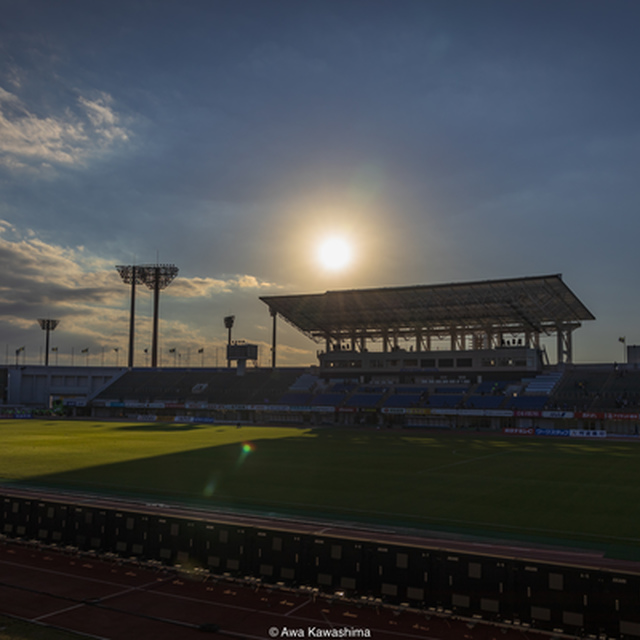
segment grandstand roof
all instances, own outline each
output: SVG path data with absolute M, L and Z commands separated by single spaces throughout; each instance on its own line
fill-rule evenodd
M 418 328 L 435 333 L 449 333 L 454 327 L 468 331 L 492 329 L 511 330 L 527 330 L 540 333 L 549 333 L 564 325 L 579 326 L 581 321 L 595 319 L 593 315 L 563 282 L 561 275 L 546 276 L 435 285 L 423 285 L 353 290 L 331 291 L 321 294 L 311 294 L 261 297 L 273 314 L 278 314 L 302 332 L 315 340 L 350 333 L 375 334 L 381 331 L 414 331 Z

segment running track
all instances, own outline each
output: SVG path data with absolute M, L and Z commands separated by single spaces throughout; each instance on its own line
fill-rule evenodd
M 198 574 L 186 575 L 165 567 L 128 563 L 116 558 L 100 558 L 91 554 L 77 555 L 0 538 L 0 613 L 84 634 L 92 638 L 116 640 L 188 640 L 210 636 L 264 640 L 275 637 L 289 637 L 283 629 L 302 631 L 302 637 L 310 638 L 314 629 L 325 631 L 355 629 L 366 635 L 342 637 L 369 637 L 379 640 L 539 640 L 546 637 L 525 629 L 514 629 L 406 610 L 384 608 L 367 601 L 343 601 L 301 592 L 221 580 Z

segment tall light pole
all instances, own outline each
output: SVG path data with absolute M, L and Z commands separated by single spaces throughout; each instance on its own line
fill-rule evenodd
M 178 268 L 172 264 L 157 264 L 153 265 L 144 265 L 140 267 L 143 281 L 146 286 L 154 292 L 154 305 L 151 367 L 157 368 L 158 346 L 159 297 L 160 291 L 164 289 L 174 280 L 178 273 Z
M 234 326 L 235 316 L 231 315 L 224 318 L 224 324 L 228 331 L 227 355 L 227 367 L 230 368 L 231 366 L 231 362 L 229 358 L 229 348 L 231 344 L 232 327 Z
M 136 284 L 142 284 L 143 280 L 139 268 L 134 265 L 126 266 L 120 265 L 116 267 L 124 283 L 131 285 L 131 299 L 130 312 L 129 335 L 128 368 L 133 368 L 134 356 L 135 315 L 135 288 Z
M 59 325 L 59 320 L 49 319 L 37 319 L 40 326 L 45 332 L 46 336 L 45 341 L 45 366 L 48 366 L 49 362 L 49 352 L 50 332 L 54 330 Z
M 132 289 L 131 302 L 129 348 L 128 367 L 133 367 L 134 340 L 135 292 L 135 284 L 143 284 L 154 292 L 154 305 L 151 367 L 157 367 L 158 343 L 159 292 L 170 284 L 178 274 L 178 268 L 172 264 L 157 264 L 153 265 L 123 266 L 115 266 L 124 282 L 131 285 Z

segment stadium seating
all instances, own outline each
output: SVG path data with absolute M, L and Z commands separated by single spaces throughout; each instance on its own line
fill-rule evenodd
M 354 383 L 346 383 L 342 382 L 340 383 L 336 383 L 331 386 L 331 391 L 337 393 L 347 394 L 355 390 L 358 385 Z
M 512 396 L 507 398 L 504 408 L 509 409 L 526 411 L 524 410 L 543 410 L 549 401 L 549 397 L 544 395 L 519 395 L 517 396 Z
M 470 395 L 465 401 L 464 408 L 471 409 L 484 409 L 488 410 L 501 408 L 505 400 L 505 396 L 501 395 Z
M 445 394 L 441 395 L 437 394 L 433 394 L 429 396 L 424 404 L 428 407 L 437 408 L 457 408 L 461 406 L 465 397 L 460 394 Z
M 312 399 L 311 404 L 318 406 L 335 406 L 333 407 L 341 406 L 344 402 L 346 398 L 346 394 L 340 393 L 327 392 L 325 393 L 320 393 Z
M 486 380 L 476 385 L 474 393 L 479 395 L 494 394 L 503 394 L 508 382 L 504 380 Z
M 320 383 L 320 379 L 315 375 L 307 373 L 303 373 L 303 374 L 299 376 L 291 386 L 289 391 L 307 391 L 309 392 L 316 388 Z
M 497 410 L 536 411 L 548 410 L 579 411 L 617 411 L 638 412 L 640 408 L 640 370 L 628 366 L 620 367 L 612 365 L 574 366 L 558 371 L 548 371 L 536 377 L 521 377 L 515 374 L 509 378 L 486 379 L 476 384 L 436 377 L 404 384 L 388 379 L 361 384 L 344 379 L 332 383 L 302 369 L 249 369 L 240 377 L 235 369 L 134 369 L 126 372 L 93 398 L 107 402 L 167 403 L 176 407 L 165 407 L 167 415 L 189 402 L 219 405 L 288 405 L 292 407 L 348 407 L 354 409 L 406 409 L 415 408 L 488 411 Z M 299 415 L 282 412 L 277 420 L 299 421 Z
M 287 391 L 277 402 L 277 404 L 296 406 L 303 406 L 311 404 L 313 397 L 313 393 L 309 392 L 291 391 Z
M 385 394 L 379 393 L 355 393 L 346 399 L 346 406 L 353 407 L 376 407 L 382 400 Z
M 171 402 L 182 403 L 191 401 L 224 404 L 258 404 L 275 403 L 290 387 L 300 375 L 300 370 L 249 370 L 242 376 L 238 376 L 236 371 L 199 369 L 187 370 L 176 369 L 162 370 L 145 369 L 129 371 L 93 399 L 106 400 L 146 402 Z
M 382 406 L 388 408 L 407 408 L 419 406 L 422 398 L 422 393 L 394 393 L 388 397 L 384 401 Z
M 526 384 L 524 393 L 528 394 L 535 395 L 550 395 L 561 380 L 563 375 L 563 372 L 554 372 L 537 376 L 532 380 L 523 380 Z

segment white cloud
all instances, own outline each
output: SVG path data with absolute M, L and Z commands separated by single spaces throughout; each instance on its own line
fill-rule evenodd
M 92 158 L 109 151 L 116 143 L 128 141 L 131 135 L 112 106 L 113 99 L 106 93 L 101 93 L 94 101 L 80 95 L 74 109 L 69 108 L 61 115 L 40 116 L 33 112 L 14 94 L 0 87 L 0 164 L 10 169 L 38 168 L 42 169 L 56 166 L 81 164 Z
M 0 322 L 7 348 L 27 344 L 30 359 L 36 358 L 42 333 L 37 326 L 37 318 L 55 318 L 61 321 L 55 333 L 56 343 L 69 359 L 72 346 L 90 349 L 92 357 L 105 352 L 113 360 L 112 348 L 127 348 L 130 290 L 121 280 L 115 268 L 116 261 L 87 254 L 83 247 L 65 247 L 47 242 L 30 230 L 20 231 L 5 221 L 0 220 L 0 270 L 4 274 L 0 288 Z M 229 304 L 228 294 L 272 288 L 276 286 L 250 275 L 235 275 L 224 279 L 205 277 L 178 277 L 163 293 L 163 297 L 168 295 L 174 300 L 163 305 L 161 332 L 165 346 L 170 342 L 194 353 L 206 345 L 212 355 L 212 348 L 223 346 L 223 336 L 212 334 L 211 315 L 226 313 L 215 305 Z M 136 299 L 136 344 L 139 351 L 148 346 L 151 332 L 151 312 L 152 292 L 141 286 Z
M 254 289 L 258 290 L 279 288 L 276 284 L 261 280 L 252 275 L 235 275 L 227 279 L 204 278 L 200 277 L 185 278 L 181 277 L 177 278 L 167 291 L 168 294 L 174 297 L 186 298 L 201 297 L 209 296 L 218 293 L 229 293 L 239 290 Z
M 98 135 L 106 140 L 128 140 L 128 133 L 123 127 L 119 126 L 119 118 L 111 107 L 112 99 L 108 94 L 103 93 L 97 100 L 89 100 L 81 96 L 78 101 L 85 109 L 87 116 Z

